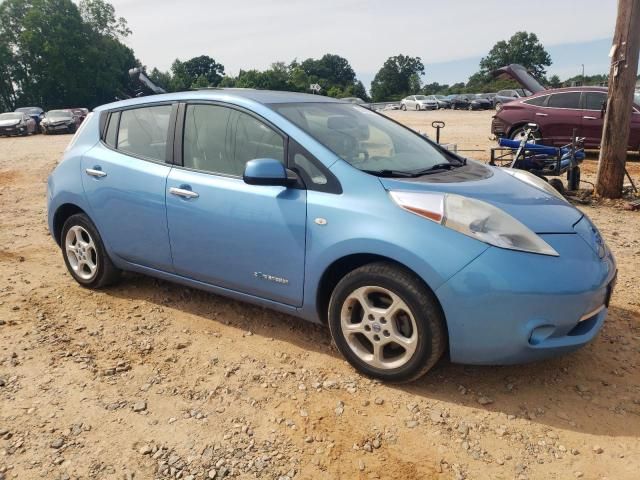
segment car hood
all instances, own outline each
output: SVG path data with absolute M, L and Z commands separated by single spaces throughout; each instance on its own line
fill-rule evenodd
M 422 177 L 414 179 L 392 178 L 379 178 L 385 189 L 390 190 L 441 192 L 466 196 L 487 202 L 503 210 L 521 222 L 534 232 L 539 234 L 546 233 L 575 233 L 574 226 L 582 217 L 582 213 L 570 204 L 558 198 L 500 171 L 501 167 L 484 167 L 491 170 L 492 175 L 481 179 L 468 181 L 447 183 L 435 182 L 435 175 Z M 455 175 L 457 169 L 446 173 L 437 175 Z
M 509 65 L 498 69 L 492 72 L 492 76 L 495 78 L 506 79 L 512 79 L 519 83 L 523 88 L 533 93 L 538 93 L 547 89 L 539 83 L 522 65 L 516 64 L 511 64 Z
M 18 120 L 13 119 L 10 119 L 6 120 L 0 120 L 0 126 L 5 127 L 17 125 L 20 121 Z

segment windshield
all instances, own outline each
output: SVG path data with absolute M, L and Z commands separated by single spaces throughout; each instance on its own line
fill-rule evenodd
M 15 110 L 17 112 L 23 112 L 32 115 L 37 115 L 41 112 L 40 111 L 38 108 L 32 107 L 22 107 Z
M 22 113 L 4 113 L 0 114 L 0 120 L 21 120 L 22 118 Z
M 272 109 L 286 118 L 350 164 L 358 169 L 380 174 L 384 172 L 395 172 L 413 174 L 450 161 L 442 152 L 423 137 L 383 116 L 360 106 L 336 103 L 288 103 L 270 105 Z
M 48 112 L 47 111 L 46 115 L 49 119 L 50 118 L 68 119 L 72 117 L 72 113 L 70 111 L 64 110 L 53 110 Z
M 447 98 L 443 95 L 434 95 L 435 98 L 440 99 L 444 99 Z
M 423 95 L 415 95 L 415 99 L 418 100 L 423 100 L 427 98 Z

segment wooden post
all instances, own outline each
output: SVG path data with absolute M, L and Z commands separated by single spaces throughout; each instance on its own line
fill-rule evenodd
M 613 41 L 608 88 L 608 95 L 602 136 L 595 192 L 602 197 L 611 198 L 618 198 L 622 196 L 622 189 L 624 180 L 630 125 L 640 50 L 640 0 L 618 0 L 618 9 L 614 36 Z

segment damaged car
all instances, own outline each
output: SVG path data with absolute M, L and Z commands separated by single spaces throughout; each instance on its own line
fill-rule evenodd
M 607 89 L 603 87 L 592 87 L 588 86 L 547 89 L 541 84 L 521 65 L 510 65 L 497 70 L 494 74 L 501 78 L 507 77 L 516 80 L 526 89 L 534 93 L 530 96 L 507 103 L 492 117 L 491 132 L 497 137 L 505 137 L 513 139 L 524 138 L 528 123 L 535 123 L 538 127 L 533 133 L 536 142 L 557 146 L 567 145 L 575 137 L 584 137 L 584 147 L 589 148 L 599 148 L 601 140 L 607 99 Z M 640 94 L 636 92 L 633 104 L 628 107 L 632 110 L 628 148 L 631 152 L 640 150 Z

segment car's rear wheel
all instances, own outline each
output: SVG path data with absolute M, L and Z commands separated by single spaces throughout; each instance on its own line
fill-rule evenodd
M 527 128 L 526 126 L 518 127 L 511 132 L 510 137 L 513 141 L 514 140 L 520 141 L 526 137 L 526 132 Z M 531 138 L 529 140 L 530 143 L 542 143 L 542 137 L 539 131 L 537 130 L 531 132 Z
M 100 288 L 113 283 L 119 278 L 120 272 L 113 264 L 106 251 L 101 238 L 96 228 L 88 217 L 84 214 L 76 214 L 69 217 L 63 225 L 61 237 L 61 244 L 64 260 L 68 270 L 75 280 L 81 285 L 88 288 Z
M 415 275 L 391 263 L 381 262 L 363 266 L 347 274 L 338 284 L 332 294 L 329 306 L 329 326 L 336 346 L 349 362 L 357 369 L 368 376 L 392 382 L 407 382 L 422 376 L 438 361 L 446 348 L 446 331 L 443 315 L 433 295 Z

